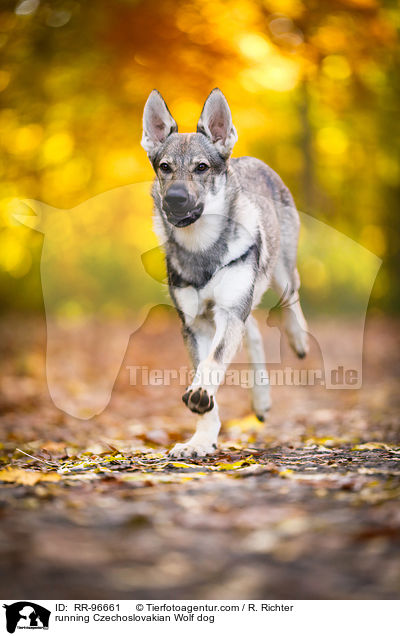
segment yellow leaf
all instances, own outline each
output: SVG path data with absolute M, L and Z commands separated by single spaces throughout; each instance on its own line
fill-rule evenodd
M 145 458 L 146 460 L 151 459 L 151 460 L 156 459 L 165 459 L 165 453 L 161 452 L 157 453 L 147 453 L 145 454 Z
M 176 468 L 193 468 L 193 464 L 190 464 L 182 462 L 169 462 L 170 465 Z
M 284 470 L 279 472 L 279 476 L 282 477 L 288 477 L 290 478 L 294 472 L 294 471 L 290 469 L 286 469 Z
M 383 443 L 375 442 L 369 442 L 367 443 L 359 444 L 353 447 L 352 450 L 357 450 L 361 451 L 366 450 L 385 450 L 392 451 L 393 449 L 392 447 L 387 444 Z
M 233 463 L 221 463 L 215 466 L 211 467 L 212 468 L 216 470 L 234 470 L 242 467 L 242 466 L 256 463 L 255 459 L 251 456 L 247 458 Z
M 238 419 L 233 419 L 228 421 L 225 425 L 228 429 L 236 428 L 243 432 L 247 432 L 251 431 L 260 430 L 264 428 L 264 423 L 260 422 L 254 414 Z
M 0 471 L 0 481 L 20 484 L 25 485 L 34 485 L 41 481 L 55 482 L 61 479 L 60 475 L 56 473 L 44 473 L 15 468 L 8 467 Z

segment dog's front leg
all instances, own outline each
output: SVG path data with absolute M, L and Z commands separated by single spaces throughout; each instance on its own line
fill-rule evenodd
M 218 410 L 218 405 L 214 399 L 214 406 L 212 410 L 198 417 L 195 434 L 186 442 L 176 444 L 169 454 L 173 457 L 200 457 L 215 453 L 217 446 L 218 435 L 221 425 Z
M 239 346 L 243 335 L 244 323 L 233 311 L 219 308 L 215 308 L 214 313 L 215 328 L 213 337 L 208 341 L 204 333 L 197 332 L 191 326 L 189 349 L 197 352 L 197 358 L 200 359 L 193 382 L 183 396 L 183 400 L 190 410 L 199 414 L 196 430 L 193 436 L 188 442 L 176 445 L 171 452 L 172 456 L 183 457 L 194 456 L 202 456 L 214 453 L 217 447 L 217 439 L 221 424 L 219 417 L 215 394 L 224 377 L 226 369 Z
M 205 413 L 212 410 L 215 404 L 215 394 L 224 377 L 226 369 L 236 352 L 242 339 L 244 330 L 244 322 L 231 310 L 223 308 L 214 308 L 215 331 L 207 355 L 200 359 L 193 382 L 184 395 L 183 400 L 190 410 L 197 413 Z

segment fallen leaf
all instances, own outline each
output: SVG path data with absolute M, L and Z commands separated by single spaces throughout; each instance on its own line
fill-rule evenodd
M 41 481 L 53 482 L 58 481 L 62 478 L 58 473 L 44 473 L 35 471 L 31 471 L 18 468 L 8 467 L 0 471 L 0 481 L 15 483 L 23 485 L 34 485 Z

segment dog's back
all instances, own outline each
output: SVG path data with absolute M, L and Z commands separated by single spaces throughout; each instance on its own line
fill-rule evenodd
M 295 204 L 291 193 L 277 173 L 270 167 L 262 161 L 253 157 L 243 156 L 245 157 L 231 158 L 230 163 L 231 168 L 237 176 L 242 188 L 252 197 L 259 197 L 267 199 L 271 199 L 279 206 L 289 206 L 295 208 Z
M 299 228 L 299 216 L 291 193 L 278 174 L 270 167 L 260 160 L 253 157 L 240 157 L 230 159 L 230 167 L 243 193 L 260 211 L 260 226 L 267 245 L 268 256 L 275 264 L 279 257 L 279 267 L 284 270 L 287 281 L 287 296 L 298 288 L 298 276 L 296 266 L 296 259 Z M 261 297 L 256 297 L 254 305 L 260 301 Z M 276 218 L 278 222 L 278 229 L 276 222 Z M 279 288 L 279 292 L 283 291 Z

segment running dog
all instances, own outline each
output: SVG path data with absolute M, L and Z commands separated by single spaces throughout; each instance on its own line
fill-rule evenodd
M 142 146 L 149 157 L 156 175 L 152 191 L 155 214 L 155 230 L 165 251 L 170 294 L 182 322 L 182 330 L 195 370 L 194 380 L 182 397 L 185 406 L 199 415 L 196 430 L 189 442 L 175 445 L 170 454 L 175 457 L 195 457 L 215 453 L 220 422 L 215 394 L 227 368 L 245 336 L 251 365 L 259 378 L 267 378 L 262 339 L 256 321 L 251 312 L 259 303 L 265 291 L 271 286 L 284 301 L 282 307 L 284 324 L 291 346 L 301 359 L 308 351 L 307 325 L 302 311 L 298 292 L 300 284 L 296 263 L 299 226 L 299 216 L 291 194 L 278 175 L 262 161 L 251 157 L 229 158 L 238 137 L 227 101 L 222 92 L 216 87 L 206 99 L 195 133 L 186 134 L 178 133 L 178 127 L 160 93 L 153 89 L 144 107 Z M 268 382 L 255 382 L 253 390 L 253 409 L 262 422 L 271 404 Z

